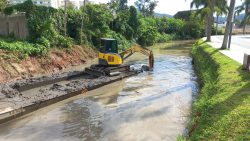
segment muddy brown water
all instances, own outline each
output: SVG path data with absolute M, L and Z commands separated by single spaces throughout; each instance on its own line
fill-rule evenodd
M 193 70 L 191 62 L 190 51 L 192 42 L 179 41 L 166 44 L 159 44 L 153 47 L 155 58 L 155 67 L 153 72 L 145 72 L 140 74 L 86 93 L 71 98 L 39 110 L 7 123 L 0 125 L 0 141 L 42 141 L 46 140 L 51 141 L 93 141 L 97 140 L 104 141 L 161 141 L 176 140 L 178 136 L 186 133 L 185 129 L 188 119 L 192 102 L 197 92 L 197 88 L 196 77 Z M 147 63 L 146 57 L 138 54 L 130 58 L 128 62 L 138 64 Z

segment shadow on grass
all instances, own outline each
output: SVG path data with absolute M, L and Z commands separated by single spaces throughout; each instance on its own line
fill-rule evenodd
M 247 72 L 242 70 L 242 67 L 236 68 L 232 68 L 227 70 L 224 68 L 224 72 L 219 72 L 219 67 L 228 67 L 223 65 L 223 60 L 220 65 L 218 62 L 220 61 L 213 61 L 216 59 L 221 59 L 217 57 L 213 58 L 212 56 L 219 51 L 219 49 L 207 51 L 204 51 L 204 48 L 210 48 L 208 47 L 198 47 L 195 56 L 196 60 L 198 58 L 197 62 L 195 63 L 198 70 L 198 74 L 200 78 L 204 81 L 206 81 L 202 83 L 203 88 L 200 97 L 198 100 L 199 107 L 194 110 L 193 117 L 195 121 L 189 130 L 189 137 L 194 140 L 199 140 L 216 139 L 220 140 L 221 138 L 226 139 L 248 140 L 250 136 L 248 130 L 250 129 L 249 108 L 247 108 L 247 101 L 249 106 L 250 86 L 250 74 Z M 218 84 L 220 77 L 225 75 L 225 72 L 228 78 Z M 233 80 L 235 76 L 239 80 Z M 229 73 L 232 73 L 231 77 Z M 198 44 L 200 45 L 205 42 Z M 224 75 L 220 75 L 223 73 Z M 227 86 L 224 88 L 222 87 Z
M 220 102 L 218 102 L 210 108 L 207 109 L 207 113 L 203 113 L 204 115 L 202 123 L 203 122 L 209 122 L 209 124 L 204 124 L 207 126 L 202 126 L 202 132 L 207 132 L 207 130 L 211 129 L 211 126 L 216 131 L 218 131 L 218 133 L 211 133 L 214 134 L 222 134 L 218 136 L 224 136 L 228 139 L 230 138 L 234 140 L 236 139 L 239 140 L 249 140 L 250 138 L 249 132 L 250 126 L 250 117 L 249 119 L 250 114 L 249 109 L 250 87 L 250 77 L 249 73 L 243 72 L 240 67 L 238 70 L 242 78 L 241 79 L 242 82 L 245 82 L 243 86 L 241 86 L 240 82 L 234 82 L 230 85 L 233 87 L 239 85 L 241 87 L 237 91 L 230 95 L 230 91 L 226 91 L 229 96 L 224 101 Z M 223 97 L 223 95 L 219 90 L 219 88 L 216 88 L 218 93 L 218 95 L 222 95 L 219 97 Z M 214 96 L 213 99 L 215 99 Z M 247 107 L 248 104 L 248 109 Z

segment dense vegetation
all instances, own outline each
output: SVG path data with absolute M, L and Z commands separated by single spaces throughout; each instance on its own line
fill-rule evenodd
M 198 38 L 204 36 L 204 24 L 200 17 L 193 14 L 186 20 L 163 17 L 154 17 L 154 13 L 153 11 L 156 5 L 155 1 L 148 1 L 144 2 L 143 0 L 137 1 L 136 5 L 140 7 L 138 12 L 134 6 L 127 7 L 127 0 L 112 0 L 107 4 L 88 4 L 84 6 L 79 10 L 73 8 L 70 5 L 65 12 L 63 9 L 55 9 L 50 7 L 38 6 L 34 5 L 31 0 L 29 0 L 21 4 L 19 4 L 5 8 L 4 13 L 8 15 L 17 12 L 25 12 L 28 20 L 28 25 L 30 36 L 27 41 L 35 45 L 34 48 L 42 47 L 47 49 L 51 47 L 69 47 L 73 44 L 89 44 L 87 45 L 98 47 L 99 45 L 100 38 L 105 37 L 113 38 L 117 39 L 121 50 L 128 48 L 131 44 L 136 42 L 144 46 L 149 46 L 159 42 L 164 42 L 175 39 L 185 39 Z M 11 45 L 6 44 L 12 42 L 2 41 L 3 42 L 8 46 L 15 46 L 15 42 Z M 65 18 L 66 20 L 66 36 L 65 33 Z M 8 49 L 11 47 L 5 48 L 3 49 Z M 30 55 L 32 53 L 26 53 Z
M 235 61 L 221 54 L 218 49 L 213 48 L 207 44 L 200 40 L 194 45 L 192 53 L 194 57 L 194 63 L 200 79 L 202 80 L 201 85 L 201 90 L 200 94 L 198 98 L 195 102 L 193 106 L 192 121 L 189 127 L 190 131 L 191 140 L 250 140 L 249 132 L 250 126 L 250 121 L 249 117 L 250 113 L 250 94 L 250 74 L 242 69 L 241 65 Z
M 12 38 L 0 38 L 0 49 L 9 50 L 7 51 L 17 52 L 21 53 L 21 57 L 24 57 L 30 55 L 42 55 L 47 53 L 47 51 L 45 47 L 44 46 L 39 44 L 35 44 L 29 43 L 25 41 L 21 41 L 15 40 Z
M 7 0 L 0 0 L 0 12 L 4 9 L 7 3 Z

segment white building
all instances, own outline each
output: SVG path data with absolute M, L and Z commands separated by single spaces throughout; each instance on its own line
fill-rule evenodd
M 36 0 L 32 0 L 34 4 L 44 6 L 52 7 L 57 9 L 59 8 L 63 8 L 65 5 L 65 0 Z M 79 9 L 80 7 L 84 5 L 84 0 L 66 0 L 69 3 L 73 4 L 75 7 L 75 8 Z M 25 2 L 27 0 L 8 0 L 8 3 L 11 4 L 16 4 Z M 89 0 L 85 0 L 86 5 L 87 3 L 91 3 L 93 2 Z

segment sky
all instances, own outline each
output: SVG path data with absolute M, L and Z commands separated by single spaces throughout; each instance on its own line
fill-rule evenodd
M 190 10 L 190 4 L 192 0 L 157 0 L 159 1 L 157 6 L 155 10 L 155 12 L 164 14 L 168 14 L 173 15 L 177 13 L 178 11 L 189 10 Z M 104 3 L 106 3 L 110 0 L 90 0 L 92 1 Z M 128 5 L 134 5 L 134 2 L 137 0 L 128 0 Z M 236 0 L 236 5 L 240 5 L 242 3 L 241 0 Z M 228 4 L 230 1 L 231 0 L 228 0 Z

